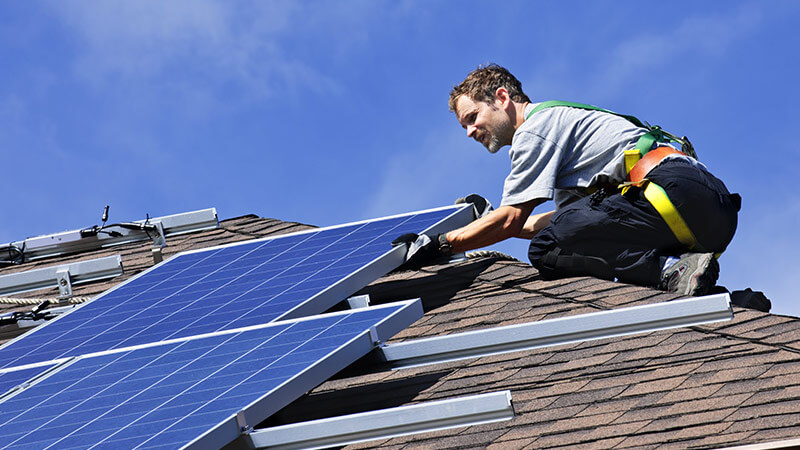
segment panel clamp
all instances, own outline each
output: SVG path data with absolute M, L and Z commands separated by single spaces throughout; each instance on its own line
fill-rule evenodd
M 57 284 L 59 291 L 58 299 L 60 303 L 66 302 L 73 294 L 72 290 L 72 286 L 70 276 L 69 267 L 68 266 L 60 268 L 56 271 L 56 278 Z
M 246 419 L 244 415 L 244 411 L 238 411 L 235 416 L 237 424 L 241 433 L 249 433 L 253 431 L 253 427 L 248 425 Z

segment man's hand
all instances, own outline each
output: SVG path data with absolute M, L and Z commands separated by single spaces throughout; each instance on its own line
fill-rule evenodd
M 418 235 L 414 233 L 407 233 L 396 238 L 392 243 L 393 246 L 404 245 L 407 249 L 406 258 L 403 267 L 410 269 L 416 269 L 437 259 L 450 255 L 443 252 L 440 243 L 440 239 L 443 239 L 443 235 L 429 236 L 425 234 Z
M 467 196 L 459 198 L 455 201 L 455 204 L 470 203 L 474 206 L 475 210 L 475 219 L 483 217 L 489 214 L 494 209 L 490 202 L 485 198 L 477 194 L 471 194 Z

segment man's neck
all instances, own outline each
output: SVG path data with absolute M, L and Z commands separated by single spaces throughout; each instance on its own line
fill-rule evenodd
M 529 102 L 525 102 L 519 103 L 513 102 L 515 113 L 515 117 L 513 118 L 514 124 L 514 130 L 518 129 L 525 121 L 525 110 Z

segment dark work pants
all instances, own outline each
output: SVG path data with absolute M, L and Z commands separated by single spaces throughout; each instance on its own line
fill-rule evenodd
M 553 259 L 546 256 L 555 254 L 582 257 L 591 257 L 605 261 L 614 277 L 621 281 L 647 286 L 658 286 L 664 256 L 676 256 L 688 251 L 677 239 L 652 205 L 646 200 L 641 189 L 632 188 L 624 196 L 618 192 L 607 196 L 596 195 L 580 199 L 556 211 L 549 224 L 532 239 L 529 251 L 530 262 L 546 277 L 553 278 L 568 276 L 589 275 L 600 276 L 592 268 L 555 267 L 548 265 Z M 660 163 L 646 177 L 663 188 L 694 234 L 700 246 L 692 251 L 723 252 L 730 242 L 736 229 L 740 199 L 738 195 L 731 195 L 723 183 L 707 171 L 681 159 L 671 159 Z

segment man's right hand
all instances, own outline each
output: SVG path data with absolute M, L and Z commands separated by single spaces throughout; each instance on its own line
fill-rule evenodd
M 425 234 L 406 233 L 398 237 L 392 242 L 392 246 L 404 246 L 406 249 L 405 263 L 400 267 L 402 268 L 415 270 L 436 260 L 450 255 L 446 255 L 441 252 L 439 243 L 441 235 L 434 235 L 430 236 Z
M 475 219 L 483 217 L 489 214 L 494 208 L 488 200 L 482 196 L 473 193 L 465 197 L 459 198 L 455 201 L 455 204 L 471 203 L 475 209 Z

